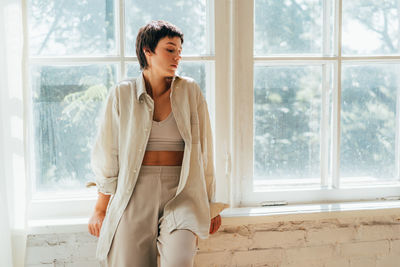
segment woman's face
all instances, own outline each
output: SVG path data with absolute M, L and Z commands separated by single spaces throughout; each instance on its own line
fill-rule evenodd
M 149 67 L 151 71 L 155 72 L 163 77 L 169 77 L 174 76 L 181 58 L 181 53 L 182 49 L 180 37 L 165 37 L 160 39 L 155 49 L 155 53 L 151 53 L 150 49 L 146 55 L 146 57 Z

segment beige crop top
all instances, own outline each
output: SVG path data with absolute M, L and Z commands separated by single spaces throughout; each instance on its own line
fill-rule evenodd
M 185 144 L 183 139 L 180 134 L 172 110 L 167 118 L 159 122 L 152 120 L 152 126 L 148 142 L 146 147 L 146 151 L 184 151 Z

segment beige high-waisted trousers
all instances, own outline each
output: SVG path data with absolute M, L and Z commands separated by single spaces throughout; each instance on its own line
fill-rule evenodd
M 156 166 L 142 165 L 139 174 L 138 180 L 127 206 L 117 227 L 107 259 L 107 267 L 192 267 L 194 263 L 194 257 L 197 251 L 198 238 L 192 231 L 184 229 L 175 230 L 170 233 L 166 230 L 165 224 L 165 220 L 162 218 L 165 204 L 175 196 L 180 176 L 181 166 Z

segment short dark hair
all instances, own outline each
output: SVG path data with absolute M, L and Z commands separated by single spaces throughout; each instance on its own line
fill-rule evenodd
M 184 40 L 182 31 L 176 26 L 166 21 L 162 20 L 153 20 L 144 26 L 140 28 L 136 40 L 136 53 L 140 66 L 140 70 L 147 69 L 148 65 L 145 55 L 143 51 L 144 48 L 148 48 L 154 53 L 159 40 L 165 37 L 180 37 L 182 45 Z

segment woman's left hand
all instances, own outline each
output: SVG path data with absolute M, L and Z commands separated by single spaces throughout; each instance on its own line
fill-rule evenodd
M 219 215 L 211 219 L 210 231 L 208 232 L 211 234 L 213 234 L 218 231 L 219 228 L 221 224 L 221 216 Z

